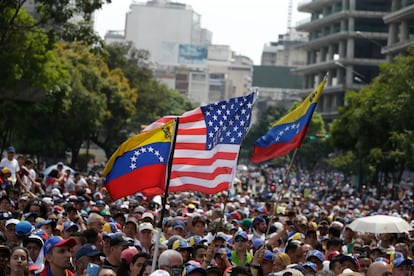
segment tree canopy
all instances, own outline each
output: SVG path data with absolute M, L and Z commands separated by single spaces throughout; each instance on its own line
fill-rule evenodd
M 334 146 L 341 150 L 336 159 L 340 159 L 345 156 L 350 162 L 359 163 L 361 171 L 367 173 L 367 177 L 375 183 L 378 183 L 380 174 L 384 176 L 383 180 L 399 182 L 405 169 L 414 169 L 414 158 L 413 154 L 414 148 L 414 114 L 413 110 L 414 98 L 414 49 L 409 49 L 409 55 L 397 57 L 393 63 L 383 64 L 380 68 L 380 73 L 371 84 L 364 87 L 358 92 L 348 92 L 346 98 L 346 105 L 340 109 L 340 118 L 334 121 L 331 128 L 332 140 Z M 339 164 L 347 166 L 345 161 L 337 160 Z M 354 158 L 349 159 L 350 155 Z

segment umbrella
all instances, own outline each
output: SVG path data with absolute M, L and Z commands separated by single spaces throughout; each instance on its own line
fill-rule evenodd
M 383 215 L 375 215 L 373 216 L 369 216 L 355 219 L 352 223 L 347 226 L 352 230 L 358 232 L 377 233 L 375 234 L 382 233 L 402 233 L 414 230 L 413 229 L 408 222 L 403 219 L 399 217 Z

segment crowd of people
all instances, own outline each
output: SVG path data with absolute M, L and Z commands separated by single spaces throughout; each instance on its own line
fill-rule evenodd
M 0 275 L 84 275 L 205 276 L 322 275 L 330 276 L 343 275 L 393 275 L 402 276 L 413 275 L 414 232 L 373 234 L 353 231 L 348 225 L 356 218 L 378 214 L 401 217 L 414 227 L 412 187 L 409 178 L 398 186 L 399 199 L 395 200 L 385 188 L 381 193 L 374 187 L 363 187 L 355 189 L 351 180 L 341 173 L 321 171 L 314 173 L 292 169 L 286 178 L 286 167 L 244 167 L 237 171 L 237 184 L 228 191 L 213 195 L 188 192 L 170 194 L 164 204 L 160 196 L 148 197 L 139 193 L 113 202 L 98 177 L 86 177 L 82 173 L 66 168 L 62 162 L 43 177 L 35 168 L 35 161 L 20 155 L 16 156 L 16 150 L 9 146 L 6 157 L 0 161 Z

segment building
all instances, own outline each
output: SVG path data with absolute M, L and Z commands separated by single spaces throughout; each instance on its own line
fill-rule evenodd
M 292 71 L 293 67 L 281 66 L 267 66 L 261 65 L 253 67 L 253 80 L 252 85 L 259 90 L 259 96 L 255 105 L 253 112 L 256 118 L 260 116 L 262 112 L 266 110 L 270 106 L 280 105 L 288 109 L 293 103 L 298 102 L 302 100 L 299 96 L 303 86 L 303 76 L 296 74 Z
M 388 62 L 391 62 L 393 58 L 399 54 L 404 54 L 408 47 L 414 44 L 414 1 L 410 0 L 392 0 L 391 8 L 391 12 L 384 16 L 383 21 L 389 26 L 388 37 L 387 45 L 382 48 L 382 53 L 386 55 Z
M 136 48 L 147 50 L 150 54 L 148 65 L 158 80 L 170 88 L 178 90 L 196 104 L 203 104 L 245 94 L 250 88 L 253 62 L 250 58 L 236 55 L 232 51 L 228 45 L 212 45 L 212 33 L 208 30 L 201 27 L 201 16 L 189 6 L 181 3 L 164 0 L 156 0 L 145 2 L 135 2 L 131 4 L 130 9 L 126 16 L 125 32 L 115 31 L 108 32 L 105 37 L 106 43 L 126 41 L 131 41 Z
M 154 64 L 167 65 L 172 66 L 185 65 L 193 67 L 206 67 L 207 49 L 211 43 L 212 33 L 205 29 L 201 29 L 201 16 L 190 7 L 185 4 L 163 0 L 155 0 L 146 2 L 133 2 L 130 6 L 130 10 L 126 15 L 125 38 L 128 41 L 132 41 L 136 48 L 150 50 L 150 61 Z
M 372 80 L 379 72 L 379 65 L 385 62 L 385 56 L 380 49 L 387 44 L 388 34 L 388 28 L 382 19 L 389 13 L 392 3 L 388 0 L 306 0 L 298 4 L 298 10 L 310 14 L 309 20 L 301 22 L 295 29 L 309 33 L 309 41 L 301 45 L 307 51 L 306 65 L 297 67 L 296 72 L 304 75 L 304 86 L 303 95 L 306 95 L 317 86 L 327 72 L 329 74 L 327 85 L 318 105 L 318 109 L 327 123 L 339 116 L 337 108 L 344 105 L 345 91 L 352 89 L 357 90 Z
M 294 29 L 290 29 L 289 34 L 282 34 L 278 36 L 278 41 L 265 44 L 263 48 L 261 60 L 261 65 L 266 66 L 289 66 L 294 67 L 304 65 L 306 64 L 306 52 L 303 48 L 295 47 L 301 44 L 308 40 L 306 33 L 302 32 L 298 32 Z

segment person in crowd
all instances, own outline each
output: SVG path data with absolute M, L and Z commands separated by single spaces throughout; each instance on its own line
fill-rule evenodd
M 126 275 L 130 276 L 139 275 L 143 269 L 143 268 L 145 264 L 151 257 L 148 253 L 140 252 L 134 247 L 130 247 L 122 251 L 121 256 L 121 262 L 120 266 L 117 271 L 117 275 L 120 276 L 126 276 Z
M 12 183 L 12 186 L 17 185 L 17 187 L 21 187 L 22 189 L 26 188 L 22 182 L 18 173 L 20 169 L 20 167 L 16 158 L 15 157 L 16 149 L 12 146 L 11 146 L 7 148 L 7 156 L 0 160 L 0 167 L 3 168 L 8 168 L 9 170 Z M 10 189 L 13 187 L 9 187 Z
M 51 275 L 56 276 L 74 276 L 73 272 L 70 270 L 71 266 L 71 258 L 72 254 L 70 249 L 76 245 L 76 241 L 71 238 L 67 239 L 63 239 L 60 237 L 50 237 L 45 243 L 43 247 L 45 258 L 47 262 L 46 266 L 40 274 L 40 276 L 47 276 Z
M 252 230 L 253 235 L 252 239 L 259 238 L 263 240 L 265 239 L 265 235 L 267 230 L 267 224 L 265 219 L 261 216 L 257 216 L 253 221 L 251 228 Z
M 377 262 L 373 262 L 369 267 L 367 271 L 367 276 L 393 276 L 393 272 L 391 267 L 388 263 L 381 261 Z
M 9 270 L 10 271 L 9 275 L 12 276 L 23 276 L 21 275 L 27 276 L 31 275 L 31 274 L 28 268 L 29 264 L 29 259 L 30 259 L 28 250 L 24 247 L 19 246 L 13 248 L 10 253 Z
M 147 252 L 148 253 L 150 252 L 153 245 L 153 238 L 155 230 L 152 224 L 148 222 L 144 222 L 139 225 L 139 226 L 138 238 L 139 244 L 143 252 Z
M 300 264 L 304 262 L 304 257 L 303 250 L 302 246 L 304 245 L 298 240 L 290 240 L 287 244 L 285 248 L 285 252 L 290 258 L 292 264 Z
M 275 254 L 275 258 L 274 262 L 275 268 L 274 266 L 274 271 L 277 272 L 281 271 L 287 268 L 291 263 L 291 261 L 289 255 L 283 252 L 279 252 Z
M 99 258 L 104 256 L 103 252 L 99 250 L 98 249 L 95 245 L 90 244 L 86 244 L 82 246 L 76 251 L 75 262 L 75 276 L 81 276 L 85 274 L 88 264 L 93 263 L 98 265 L 102 265 L 101 258 Z
M 165 271 L 171 275 L 178 275 L 173 273 L 176 271 L 181 271 L 183 266 L 183 262 L 182 255 L 178 252 L 176 250 L 168 249 L 161 253 L 161 254 L 158 260 L 158 266 L 160 270 L 164 270 Z
M 252 260 L 253 259 L 253 255 L 248 251 L 248 238 L 247 233 L 243 231 L 238 231 L 234 236 L 234 248 L 232 251 L 232 263 L 237 266 L 241 266 L 249 264 Z
M 40 273 L 43 269 L 45 265 L 44 264 L 44 255 L 43 248 L 44 242 L 42 238 L 35 234 L 28 236 L 23 242 L 23 246 L 28 250 L 30 259 L 32 261 L 38 266 L 38 270 L 34 272 L 36 273 Z
M 128 246 L 132 245 L 130 242 L 121 235 L 114 235 L 114 236 L 109 242 L 109 250 L 108 254 L 107 254 L 103 264 L 106 266 L 111 267 L 115 270 L 120 266 L 121 262 L 121 255 L 122 251 L 128 248 Z

